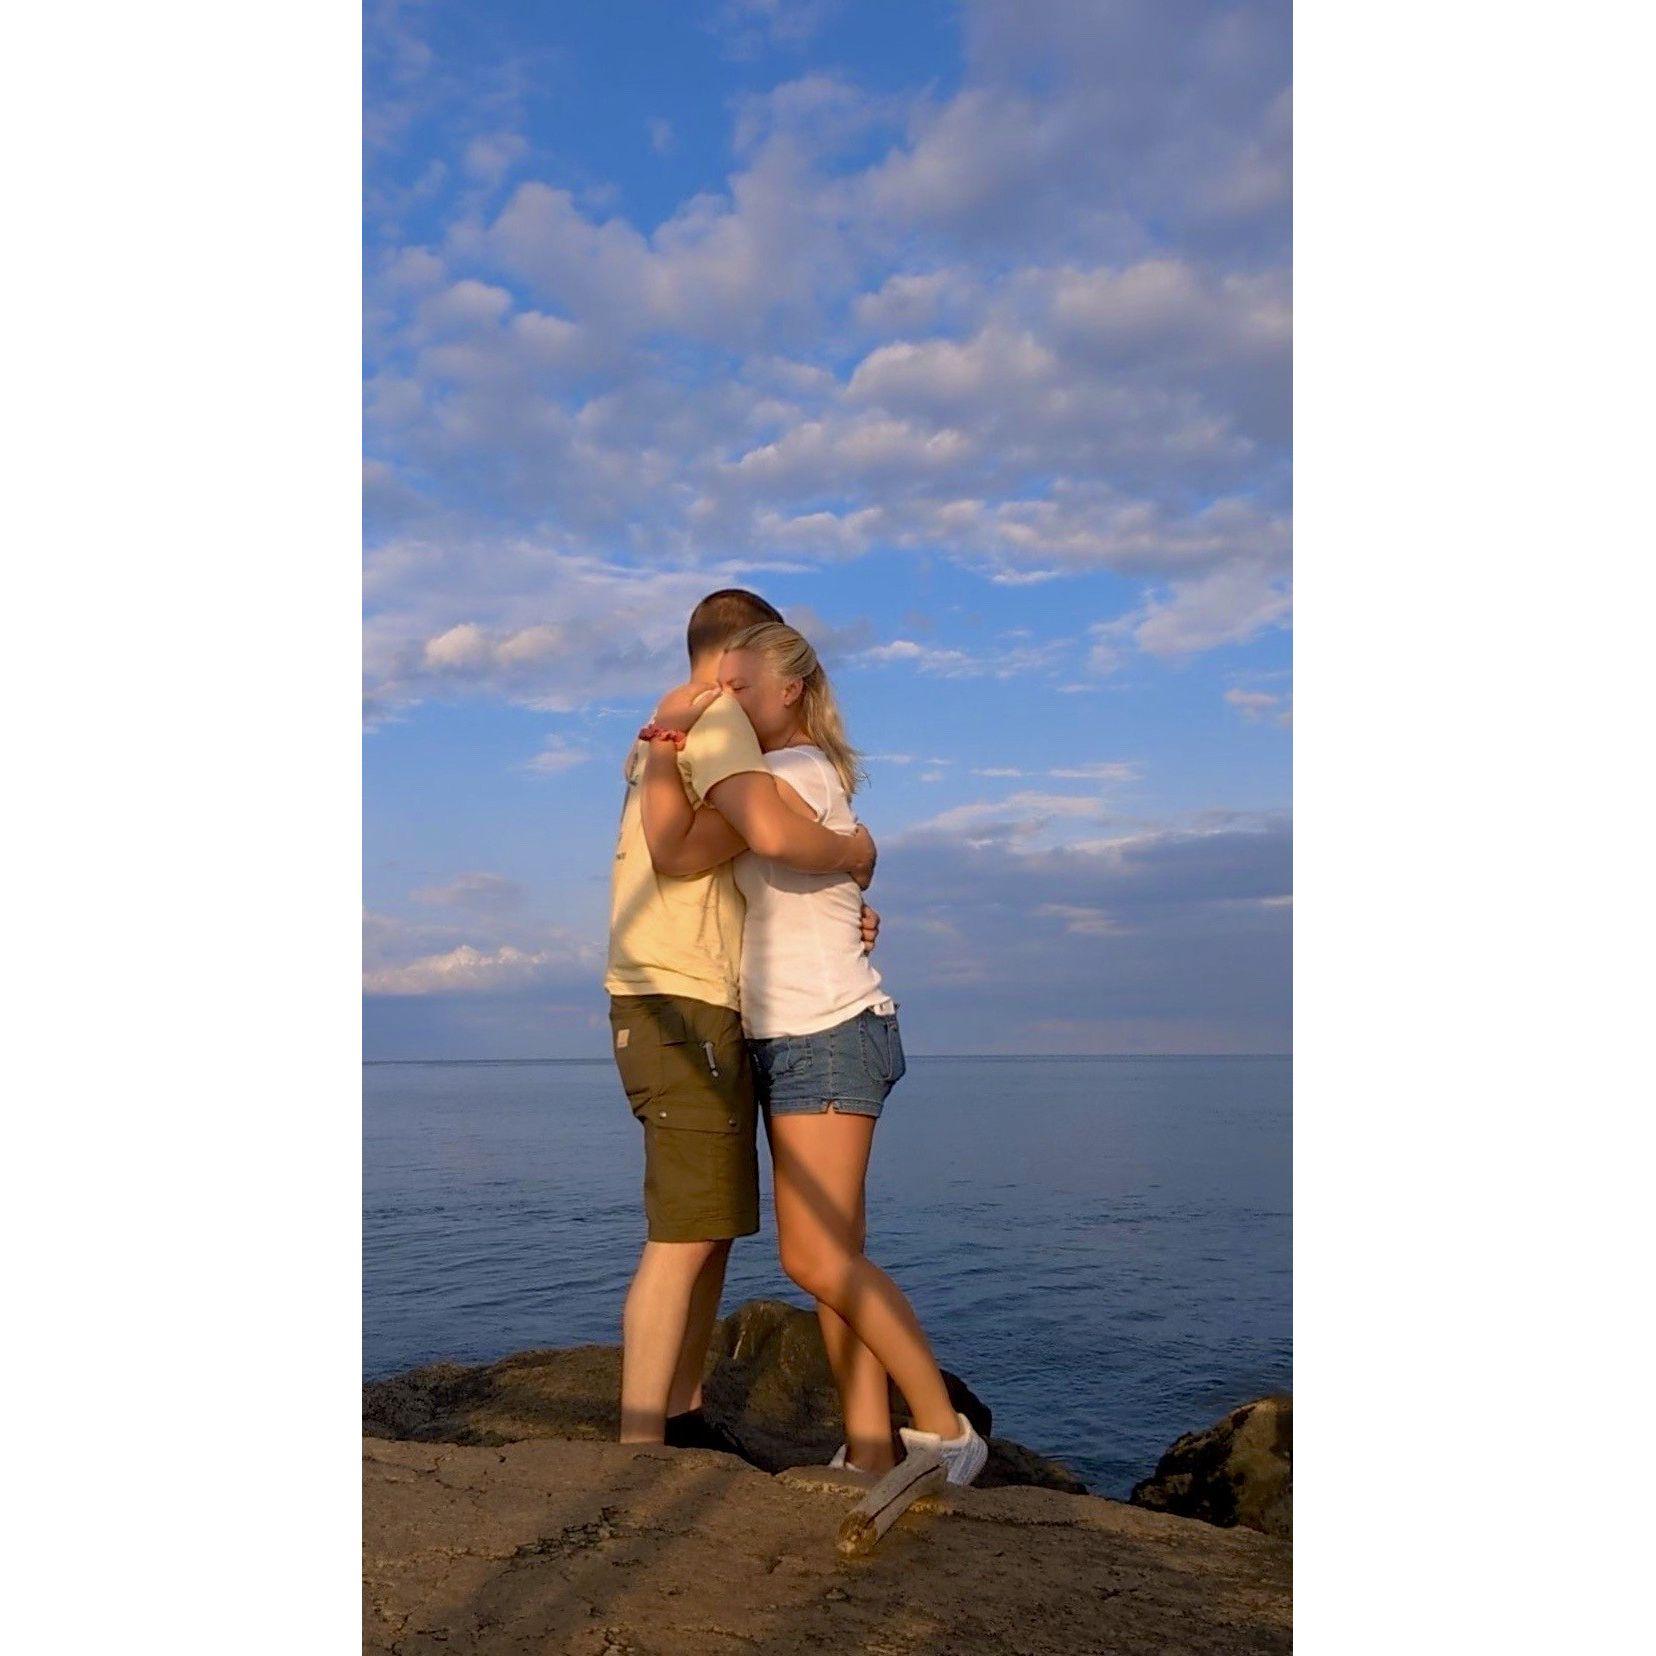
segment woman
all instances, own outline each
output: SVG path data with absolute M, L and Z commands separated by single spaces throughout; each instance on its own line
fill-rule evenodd
M 905 1069 L 895 1007 L 865 952 L 860 929 L 861 894 L 847 875 L 804 875 L 755 855 L 711 807 L 694 812 L 688 800 L 645 823 L 653 859 L 666 871 L 686 874 L 735 856 L 735 878 L 746 900 L 740 998 L 773 1160 L 775 1210 L 782 1267 L 813 1298 L 842 1403 L 847 1441 L 831 1462 L 878 1475 L 896 1464 L 886 1381 L 889 1372 L 908 1403 L 915 1425 L 900 1432 L 906 1449 L 938 1452 L 951 1482 L 970 1483 L 983 1469 L 988 1447 L 953 1405 L 919 1322 L 903 1293 L 865 1254 L 865 1179 L 874 1130 L 886 1096 Z M 793 628 L 767 621 L 736 636 L 721 659 L 720 686 L 744 708 L 788 808 L 843 833 L 857 826 L 849 802 L 859 780 L 858 756 L 847 740 L 833 690 L 810 644 Z M 657 730 L 657 740 L 682 741 L 682 736 Z

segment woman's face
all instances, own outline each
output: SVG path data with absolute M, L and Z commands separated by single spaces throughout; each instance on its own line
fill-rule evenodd
M 797 721 L 799 699 L 803 687 L 801 679 L 782 679 L 766 658 L 753 650 L 727 650 L 721 658 L 719 683 L 741 706 L 763 746 L 778 744 L 793 732 Z

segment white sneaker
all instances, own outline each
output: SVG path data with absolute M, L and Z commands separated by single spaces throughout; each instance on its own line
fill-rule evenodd
M 957 1420 L 962 1434 L 952 1439 L 942 1439 L 939 1435 L 908 1427 L 899 1428 L 899 1434 L 908 1452 L 923 1450 L 937 1454 L 943 1460 L 948 1484 L 969 1485 L 982 1471 L 988 1459 L 988 1445 L 975 1431 L 964 1415 L 957 1412 Z

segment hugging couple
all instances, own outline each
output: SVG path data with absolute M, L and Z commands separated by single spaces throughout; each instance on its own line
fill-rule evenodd
M 905 1070 L 895 1008 L 869 958 L 879 920 L 860 898 L 872 878 L 876 847 L 850 808 L 860 772 L 830 685 L 810 644 L 757 594 L 729 588 L 703 598 L 688 621 L 689 680 L 667 693 L 627 756 L 626 790 L 613 873 L 607 988 L 615 1061 L 644 1138 L 647 1239 L 624 1305 L 621 1441 L 708 1443 L 700 1411 L 701 1379 L 732 1240 L 759 1230 L 756 1120 L 762 1111 L 770 1145 L 780 1261 L 791 1281 L 812 1296 L 842 1404 L 847 1439 L 830 1464 L 883 1475 L 910 1449 L 937 1453 L 951 1483 L 968 1484 L 983 1470 L 988 1447 L 954 1406 L 913 1308 L 891 1279 L 865 1256 L 865 1178 L 875 1125 L 887 1094 Z M 915 1424 L 893 1441 L 888 1375 L 906 1399 Z

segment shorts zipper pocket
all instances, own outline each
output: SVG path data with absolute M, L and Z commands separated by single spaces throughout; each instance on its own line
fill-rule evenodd
M 702 1043 L 707 1058 L 710 1074 L 714 1077 L 718 1077 L 720 1072 L 716 1062 L 713 1042 L 709 1040 Z

